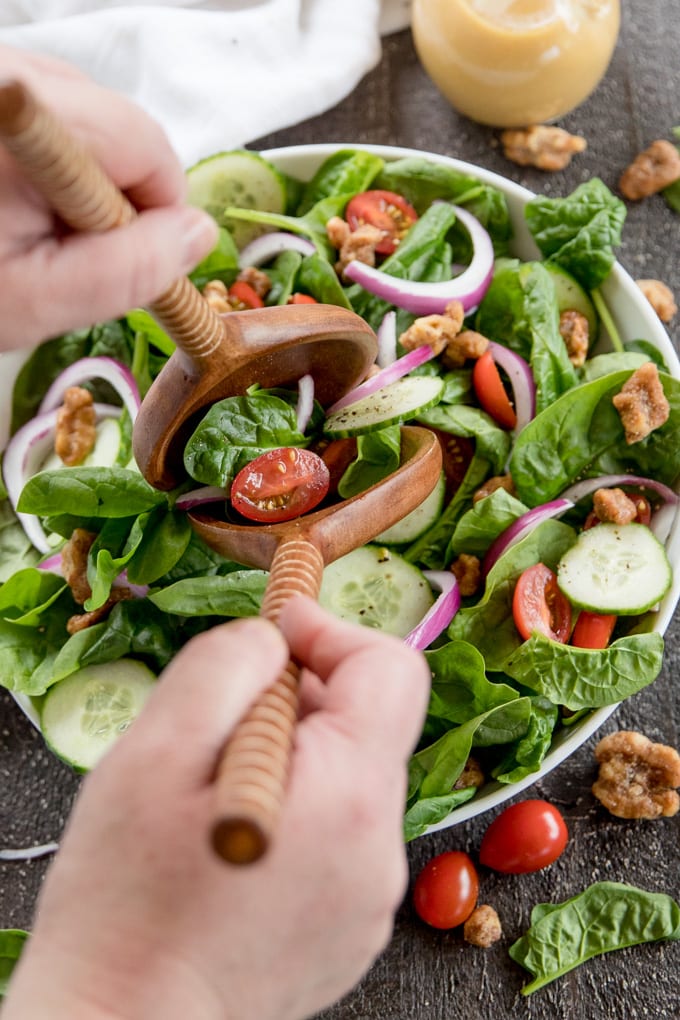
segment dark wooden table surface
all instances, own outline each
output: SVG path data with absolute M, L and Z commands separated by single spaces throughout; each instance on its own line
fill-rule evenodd
M 481 897 L 496 907 L 504 925 L 504 940 L 485 951 L 465 944 L 459 931 L 439 933 L 419 923 L 406 896 L 389 947 L 355 991 L 324 1015 L 324 1020 L 464 1020 L 468 1018 L 552 1020 L 630 1020 L 680 1017 L 679 944 L 633 947 L 592 961 L 527 999 L 519 995 L 524 973 L 508 956 L 507 948 L 525 929 L 534 903 L 564 900 L 601 878 L 627 882 L 680 897 L 680 817 L 647 823 L 615 820 L 595 802 L 589 790 L 595 775 L 592 739 L 566 762 L 524 795 L 542 796 L 558 804 L 567 818 L 571 839 L 565 854 L 551 868 L 530 876 L 505 877 L 481 870 Z M 588 101 L 560 123 L 587 138 L 589 147 L 567 170 L 551 175 L 521 169 L 503 159 L 495 132 L 465 120 L 449 108 L 419 66 L 408 30 L 385 38 L 381 64 L 363 80 L 353 94 L 327 114 L 254 142 L 252 148 L 324 141 L 405 145 L 453 155 L 501 173 L 539 192 L 561 195 L 595 174 L 615 189 L 621 170 L 638 151 L 680 122 L 680 0 L 624 0 L 622 34 L 606 79 Z M 19 847 L 58 838 L 77 789 L 77 779 L 45 750 L 41 740 L 4 691 L 0 696 L 0 845 Z M 629 209 L 619 260 L 634 277 L 661 277 L 680 295 L 680 220 L 658 196 Z M 624 728 L 638 729 L 655 740 L 678 746 L 680 613 L 667 632 L 666 662 L 656 683 L 620 707 L 601 732 Z M 0 926 L 30 927 L 34 902 L 47 865 L 43 860 L 25 864 L 0 864 Z M 412 878 L 433 854 L 458 847 L 475 855 L 488 819 L 483 817 L 413 842 L 408 849 Z M 680 336 L 680 314 L 669 328 L 677 346 Z

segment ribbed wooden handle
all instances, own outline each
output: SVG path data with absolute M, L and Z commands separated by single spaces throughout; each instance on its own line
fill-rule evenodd
M 249 864 L 260 858 L 270 844 L 277 826 L 286 788 L 298 710 L 298 666 L 291 661 L 274 685 L 265 692 L 239 724 L 229 740 L 218 769 L 215 783 L 216 801 L 216 819 L 212 835 L 214 848 L 224 860 L 236 864 Z M 303 593 L 317 599 L 323 572 L 323 559 L 315 546 L 303 539 L 295 538 L 280 543 L 272 562 L 269 581 L 260 614 L 275 622 L 284 603 L 292 596 Z
M 15 81 L 0 86 L 0 139 L 21 166 L 26 176 L 47 201 L 63 222 L 73 229 L 85 232 L 99 232 L 111 230 L 130 222 L 137 215 L 134 207 L 111 180 L 94 158 L 67 130 L 57 117 L 34 96 L 24 84 Z M 210 307 L 187 277 L 177 279 L 149 308 L 181 350 L 197 363 L 204 361 L 221 345 L 224 335 L 223 321 Z

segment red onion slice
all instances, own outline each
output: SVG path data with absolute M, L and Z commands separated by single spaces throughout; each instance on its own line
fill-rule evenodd
M 369 378 L 347 393 L 327 409 L 327 414 L 334 413 L 354 403 L 359 400 L 372 395 L 381 389 L 397 381 L 422 364 L 434 358 L 435 354 L 434 350 L 427 345 L 421 345 L 390 364 Z
M 593 493 L 598 489 L 620 486 L 630 486 L 648 490 L 655 493 L 662 498 L 663 504 L 653 512 L 649 526 L 659 541 L 665 543 L 672 527 L 680 500 L 680 496 L 672 489 L 663 483 L 651 478 L 622 473 L 598 476 L 581 480 L 564 490 L 562 496 L 576 502 Z
M 296 420 L 298 431 L 304 433 L 312 415 L 314 404 L 314 380 L 311 374 L 306 374 L 299 379 L 298 386 L 298 399 L 296 411 Z
M 313 242 L 301 236 L 283 231 L 272 231 L 256 238 L 245 246 L 239 253 L 239 265 L 243 268 L 250 266 L 257 267 L 266 263 L 285 251 L 296 251 L 305 256 L 312 255 L 317 251 Z
M 457 580 L 451 571 L 424 570 L 423 574 L 434 589 L 439 590 L 440 594 L 420 622 L 404 637 L 404 643 L 410 647 L 420 650 L 426 649 L 448 626 L 460 607 L 461 601 L 460 591 Z
M 133 422 L 142 403 L 136 381 L 129 368 L 115 359 L 104 356 L 82 358 L 68 366 L 52 383 L 39 406 L 38 414 L 53 410 L 62 404 L 65 391 L 72 386 L 77 386 L 94 379 L 101 379 L 109 383 L 119 395 Z
M 381 369 L 386 367 L 396 361 L 397 357 L 396 312 L 390 309 L 385 315 L 376 333 L 378 348 L 376 363 Z
M 535 417 L 536 409 L 536 387 L 531 368 L 524 358 L 508 348 L 491 340 L 488 348 L 495 363 L 503 369 L 509 378 L 513 393 L 513 401 L 516 417 L 516 424 L 514 430 L 516 435 Z
M 532 529 L 545 520 L 560 516 L 574 505 L 572 501 L 563 497 L 531 509 L 519 517 L 502 532 L 491 544 L 483 560 L 482 569 L 483 575 L 486 576 L 502 554 L 526 536 Z
M 176 500 L 175 505 L 177 509 L 188 511 L 198 506 L 204 505 L 209 503 L 222 502 L 226 501 L 227 496 L 226 489 L 214 486 L 203 486 L 180 495 Z
M 461 274 L 449 280 L 432 283 L 399 279 L 356 260 L 351 261 L 345 268 L 344 275 L 374 295 L 416 315 L 442 313 L 449 302 L 455 299 L 460 300 L 466 312 L 471 312 L 477 307 L 489 286 L 493 274 L 494 262 L 493 244 L 487 231 L 475 217 L 460 207 L 454 206 L 458 218 L 468 231 L 472 240 L 473 254 L 471 262 Z
M 27 480 L 39 470 L 41 464 L 54 446 L 54 438 L 58 408 L 39 414 L 28 422 L 13 435 L 5 448 L 2 465 L 3 477 L 11 504 L 28 538 L 39 552 L 47 554 L 53 549 L 37 516 L 15 511 L 21 493 Z M 103 404 L 94 404 L 97 421 L 110 417 L 120 417 L 121 408 Z

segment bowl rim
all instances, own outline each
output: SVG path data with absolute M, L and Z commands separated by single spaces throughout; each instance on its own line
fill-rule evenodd
M 308 176 L 327 158 L 340 150 L 360 150 L 374 154 L 388 161 L 414 156 L 454 168 L 498 189 L 511 198 L 510 212 L 516 239 L 519 231 L 521 244 L 533 250 L 535 258 L 542 257 L 518 212 L 537 193 L 496 172 L 452 156 L 411 147 L 355 142 L 324 142 L 281 146 L 256 150 L 266 159 L 283 169 L 294 172 L 293 163 L 305 163 Z M 490 781 L 484 784 L 483 792 L 456 808 L 443 820 L 427 827 L 420 835 L 425 835 L 461 824 L 479 815 L 496 809 L 538 782 L 567 759 L 593 735 L 618 708 L 618 703 L 594 710 L 586 717 L 563 731 L 564 736 L 552 745 L 539 769 L 516 783 L 506 784 Z M 614 296 L 620 291 L 636 307 L 645 323 L 646 336 L 660 351 L 672 375 L 680 380 L 680 361 L 667 332 L 633 279 L 617 260 L 602 287 L 603 296 L 610 299 L 610 311 L 616 323 L 626 334 L 625 323 L 620 322 L 612 305 Z M 667 543 L 669 558 L 679 568 L 673 570 L 673 584 L 660 605 L 653 630 L 663 634 L 667 628 L 680 598 L 680 515 L 676 514 Z M 9 692 L 36 728 L 40 729 L 38 712 L 30 698 L 15 692 Z M 0 360 L 9 361 L 15 373 L 30 352 L 0 352 Z

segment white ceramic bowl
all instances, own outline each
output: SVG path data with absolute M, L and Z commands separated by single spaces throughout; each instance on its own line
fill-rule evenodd
M 262 153 L 283 171 L 299 178 L 309 179 L 322 161 L 339 149 L 354 148 L 370 151 L 388 160 L 416 155 L 458 169 L 496 187 L 506 195 L 515 233 L 513 252 L 523 260 L 541 257 L 525 225 L 523 210 L 532 192 L 499 175 L 458 160 L 413 149 L 347 143 L 298 146 L 270 150 Z M 430 828 L 428 832 L 454 825 L 497 807 L 536 782 L 565 760 L 596 731 L 617 707 L 609 706 L 595 711 L 582 721 L 558 734 L 540 769 L 512 786 L 490 782 L 470 801 L 457 808 L 447 818 Z M 631 277 L 618 263 L 601 289 L 623 340 L 645 337 L 658 347 L 672 374 L 680 380 L 680 363 L 670 340 L 656 315 Z M 674 568 L 673 584 L 660 606 L 655 619 L 655 630 L 662 634 L 667 629 L 680 596 L 680 520 L 676 516 L 668 543 L 668 553 Z M 6 441 L 13 380 L 26 355 L 12 352 L 0 355 L 0 449 Z M 29 699 L 19 696 L 16 700 L 34 724 L 38 725 L 37 714 Z

